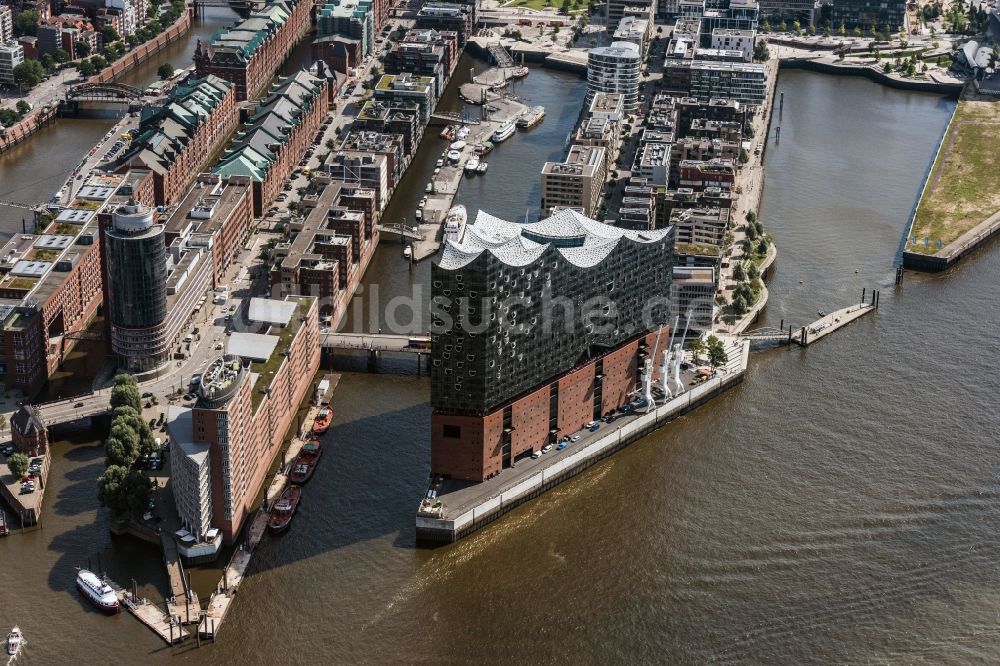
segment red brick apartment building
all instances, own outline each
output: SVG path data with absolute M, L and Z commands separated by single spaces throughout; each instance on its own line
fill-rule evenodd
M 119 192 L 142 186 L 142 175 L 100 175 L 87 181 L 73 201 L 52 220 L 42 234 L 15 234 L 0 251 L 0 342 L 6 387 L 21 390 L 30 397 L 36 395 L 76 343 L 75 336 L 86 328 L 102 303 L 102 265 L 98 215 L 114 202 Z
M 240 333 L 229 344 L 229 352 L 212 363 L 204 373 L 194 408 L 171 407 L 168 416 L 168 430 L 175 445 L 172 454 L 176 505 L 182 521 L 191 532 L 203 535 L 213 528 L 220 529 L 225 542 L 232 543 L 247 520 L 257 510 L 258 495 L 270 465 L 280 449 L 300 405 L 309 394 L 320 359 L 317 300 L 309 297 L 290 297 L 282 301 L 252 299 L 249 316 L 254 323 L 268 327 L 268 334 Z

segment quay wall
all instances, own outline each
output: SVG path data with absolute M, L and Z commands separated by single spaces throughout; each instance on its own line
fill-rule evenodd
M 935 93 L 958 97 L 965 85 L 928 81 L 910 81 L 889 76 L 870 67 L 859 65 L 836 65 L 805 58 L 789 58 L 780 60 L 780 69 L 801 69 L 835 75 L 862 76 L 872 81 L 889 87 L 911 91 Z
M 496 496 L 484 499 L 480 504 L 451 520 L 439 519 L 417 515 L 416 520 L 416 535 L 418 546 L 433 546 L 454 542 L 493 522 L 515 508 L 541 495 L 673 420 L 693 410 L 741 383 L 747 365 L 750 345 L 746 343 L 743 347 L 740 371 L 718 377 L 695 387 L 646 414 L 642 415 L 526 479 Z
M 157 36 L 127 53 L 100 72 L 89 79 L 88 83 L 103 83 L 115 80 L 127 72 L 132 70 L 153 55 L 161 51 L 168 45 L 183 36 L 191 27 L 191 14 L 190 10 L 181 15 L 177 21 Z
M 20 483 L 16 481 L 10 485 L 5 481 L 11 476 L 6 465 L 2 465 L 2 473 L 5 478 L 0 484 L 0 494 L 13 512 L 17 515 L 22 527 L 37 525 L 41 518 L 41 512 L 51 464 L 51 456 L 47 452 L 44 456 L 40 476 L 40 480 L 34 493 L 23 495 L 16 493 L 15 489 L 19 490 Z M 25 504 L 21 499 L 30 500 L 30 504 Z
M 175 23 L 154 38 L 132 50 L 97 74 L 86 81 L 90 83 L 103 83 L 114 80 L 137 66 L 185 34 L 191 28 L 191 19 L 190 12 L 185 12 Z M 9 128 L 0 139 L 0 154 L 23 142 L 57 117 L 59 110 L 58 106 L 46 107 L 30 114 Z

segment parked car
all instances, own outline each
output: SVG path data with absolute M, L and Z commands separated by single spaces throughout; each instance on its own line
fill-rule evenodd
M 600 423 L 596 421 L 592 421 L 585 425 L 585 428 L 590 431 L 593 432 L 600 428 Z
M 542 454 L 542 450 L 537 450 L 532 453 L 531 457 L 534 459 L 540 458 Z
M 574 435 L 570 437 L 570 442 L 573 443 L 577 442 L 581 439 L 581 435 Z
M 562 441 L 556 446 L 556 450 L 558 451 L 562 451 L 564 449 L 568 446 L 568 442 Z
M 542 448 L 541 452 L 544 454 L 549 452 L 553 449 L 553 445 L 551 444 L 547 444 Z
M 84 404 L 82 401 L 78 401 L 80 402 L 75 403 L 74 408 L 80 408 L 84 406 Z
M 10 444 L 0 447 L 0 452 L 5 456 L 9 456 L 15 451 L 15 447 Z
M 141 394 L 141 398 L 144 399 L 153 397 L 153 393 L 151 392 L 145 392 Z

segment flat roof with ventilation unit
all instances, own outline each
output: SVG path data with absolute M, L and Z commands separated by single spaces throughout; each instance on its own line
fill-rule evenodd
M 110 186 L 106 186 L 84 185 L 79 191 L 77 195 L 78 198 L 86 199 L 105 200 L 109 198 L 114 194 L 116 187 Z
M 283 326 L 288 325 L 297 305 L 296 301 L 288 301 L 260 298 L 251 298 L 248 317 L 252 322 Z
M 65 209 L 57 216 L 56 221 L 61 222 L 66 222 L 74 224 L 86 224 L 94 215 L 93 211 L 77 209 Z
M 66 235 L 58 235 L 46 234 L 38 237 L 34 244 L 35 249 L 51 249 L 60 250 L 65 249 L 71 245 L 74 237 Z
M 256 361 L 264 361 L 268 360 L 276 347 L 279 340 L 278 336 L 252 333 L 234 332 L 229 337 L 227 347 L 228 354 Z
M 13 275 L 24 277 L 42 277 L 51 267 L 53 262 L 43 261 L 18 261 L 10 272 Z

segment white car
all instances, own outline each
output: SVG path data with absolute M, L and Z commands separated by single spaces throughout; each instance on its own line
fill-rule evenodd
M 538 450 L 532 453 L 531 457 L 534 459 L 540 458 L 542 454 L 542 451 Z
M 570 437 L 570 441 L 573 443 L 577 442 L 581 439 L 581 435 L 574 435 Z
M 541 452 L 544 454 L 549 452 L 553 449 L 553 445 L 552 444 L 548 444 L 542 448 Z

